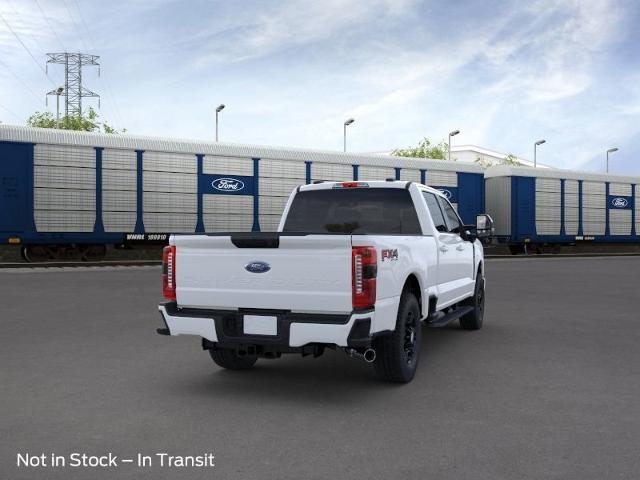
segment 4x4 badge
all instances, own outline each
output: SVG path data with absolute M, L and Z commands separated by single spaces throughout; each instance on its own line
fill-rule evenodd
M 398 250 L 396 249 L 383 249 L 381 252 L 381 259 L 383 263 L 386 260 L 393 261 L 398 260 Z

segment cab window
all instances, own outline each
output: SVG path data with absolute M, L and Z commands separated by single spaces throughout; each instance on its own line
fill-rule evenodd
M 455 211 L 449 201 L 442 197 L 438 196 L 438 201 L 442 209 L 444 216 L 448 232 L 460 234 L 462 231 L 462 224 L 460 219 Z
M 448 230 L 442 211 L 439 205 L 437 200 L 436 195 L 428 192 L 422 192 L 426 202 L 429 211 L 434 223 L 435 227 L 438 232 L 447 232 Z
M 321 234 L 368 234 L 391 235 L 423 235 L 415 207 L 408 190 L 396 188 L 332 188 L 318 190 L 300 191 L 294 197 L 283 228 L 283 232 L 301 232 Z

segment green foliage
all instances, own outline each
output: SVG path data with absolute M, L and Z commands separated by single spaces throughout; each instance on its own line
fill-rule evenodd
M 510 152 L 506 157 L 496 162 L 489 160 L 483 158 L 479 156 L 476 158 L 475 162 L 482 166 L 483 168 L 487 168 L 496 165 L 500 165 L 519 166 L 523 164 L 518 161 L 516 156 Z
M 522 165 L 522 163 L 517 161 L 517 157 L 514 154 L 510 153 L 501 161 L 501 164 L 505 165 L 516 166 Z
M 99 115 L 93 108 L 89 108 L 86 116 L 79 117 L 71 116 L 63 116 L 58 123 L 53 113 L 49 112 L 36 112 L 29 117 L 27 121 L 28 126 L 43 128 L 55 128 L 69 130 L 111 133 L 109 134 L 126 133 L 126 128 L 119 131 L 104 122 L 99 121 Z
M 488 168 L 494 165 L 494 162 L 485 159 L 480 156 L 477 156 L 475 162 L 476 163 L 480 165 L 480 166 L 484 168 Z
M 424 139 L 420 141 L 416 147 L 409 147 L 405 149 L 397 149 L 392 151 L 392 155 L 405 157 L 424 158 L 447 160 L 448 156 L 448 145 L 444 140 L 436 144 L 432 144 L 430 140 L 425 137 Z

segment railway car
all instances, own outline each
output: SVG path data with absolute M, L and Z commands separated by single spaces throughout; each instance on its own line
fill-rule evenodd
M 639 192 L 640 177 L 631 177 L 607 174 L 601 174 L 555 169 L 536 169 L 525 167 L 495 166 L 485 170 L 485 197 L 487 211 L 494 219 L 495 237 L 498 242 L 509 246 L 512 253 L 538 253 L 546 251 L 557 252 L 560 246 L 571 245 L 581 242 L 604 243 L 640 243 L 640 212 L 635 201 Z
M 199 233 L 229 231 L 268 231 L 276 229 L 289 194 L 298 185 L 323 180 L 335 181 L 397 179 L 414 181 L 437 187 L 448 196 L 466 223 L 475 223 L 475 216 L 484 211 L 484 181 L 482 169 L 478 165 L 390 156 L 357 154 L 134 136 L 81 132 L 0 125 L 0 243 L 18 245 L 27 261 L 53 260 L 69 254 L 79 254 L 84 260 L 97 260 L 104 256 L 107 245 L 119 246 L 150 242 L 166 242 L 170 233 Z

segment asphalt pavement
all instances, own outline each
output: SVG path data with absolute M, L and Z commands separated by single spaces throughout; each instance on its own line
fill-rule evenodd
M 251 372 L 227 372 L 214 365 L 196 337 L 159 337 L 160 268 L 156 267 L 127 267 L 0 270 L 0 435 L 0 479 L 204 478 L 209 479 L 501 479 L 635 479 L 640 478 L 640 257 L 618 258 L 490 259 L 487 266 L 487 305 L 484 329 L 476 332 L 462 331 L 457 325 L 425 331 L 420 368 L 412 384 L 397 386 L 377 381 L 369 365 L 332 350 L 319 359 L 286 356 L 278 360 L 261 360 Z M 68 466 L 73 452 L 137 460 L 137 454 L 153 457 L 152 467 L 138 467 L 136 462 L 101 468 Z M 161 467 L 155 454 L 215 456 L 215 467 Z M 60 455 L 67 459 L 66 467 L 17 467 L 17 454 Z

